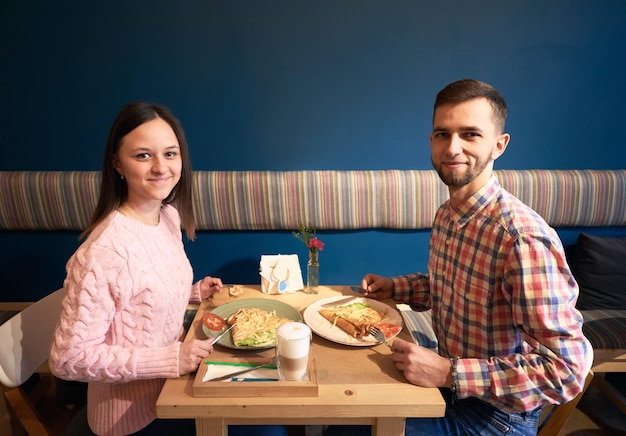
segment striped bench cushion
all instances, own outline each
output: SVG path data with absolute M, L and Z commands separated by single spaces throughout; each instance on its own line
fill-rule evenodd
M 96 205 L 100 186 L 100 172 L 80 171 L 69 171 L 65 172 L 55 171 L 21 171 L 17 172 L 0 172 L 0 187 L 2 194 L 0 201 L 0 229 L 11 230 L 82 230 L 87 227 Z
M 626 310 L 583 310 L 582 312 L 584 319 L 583 331 L 585 335 L 591 343 L 594 349 L 626 349 Z
M 412 338 L 415 343 L 423 347 L 428 348 L 436 352 L 438 348 L 438 341 L 436 336 L 432 327 L 432 311 L 413 311 L 409 305 L 405 304 L 397 304 L 397 307 L 403 319 L 404 325 L 411 335 Z
M 430 227 L 437 209 L 448 197 L 447 190 L 433 170 L 364 170 L 358 171 L 197 171 L 193 175 L 196 190 L 194 205 L 199 230 L 272 230 L 295 229 L 299 221 L 304 220 L 321 229 L 425 229 Z M 553 226 L 626 226 L 626 170 L 498 170 L 496 174 L 503 186 L 542 215 Z M 93 171 L 6 171 L 0 173 L 0 230 L 84 230 L 97 202 L 100 174 Z
M 553 227 L 572 226 L 582 227 L 603 226 L 622 226 L 626 224 L 626 170 L 501 170 L 496 172 L 502 186 L 536 211 Z
M 447 191 L 433 171 L 330 171 L 266 172 L 253 171 L 235 172 L 198 172 L 196 176 L 197 190 L 200 194 L 196 199 L 195 207 L 199 214 L 199 228 L 253 230 L 295 229 L 300 221 L 305 221 L 320 229 L 354 229 L 373 228 L 416 229 L 429 227 L 439 205 L 447 199 Z

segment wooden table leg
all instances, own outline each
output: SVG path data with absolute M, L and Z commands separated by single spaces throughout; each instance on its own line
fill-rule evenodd
M 196 435 L 201 436 L 227 436 L 228 432 L 227 426 L 224 419 L 216 418 L 211 419 L 196 419 Z
M 372 436 L 405 436 L 405 418 L 377 418 L 376 423 L 372 428 Z

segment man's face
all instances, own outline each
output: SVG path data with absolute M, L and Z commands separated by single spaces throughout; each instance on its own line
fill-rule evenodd
M 449 187 L 451 195 L 461 192 L 463 199 L 468 198 L 485 184 L 491 175 L 493 167 L 493 161 L 503 153 L 509 140 L 509 135 L 500 133 L 494 121 L 492 107 L 486 98 L 478 98 L 464 102 L 440 106 L 435 110 L 433 128 L 430 138 L 432 164 L 443 182 Z

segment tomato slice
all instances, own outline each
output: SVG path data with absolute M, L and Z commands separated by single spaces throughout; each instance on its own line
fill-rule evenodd
M 394 324 L 386 323 L 379 323 L 375 325 L 384 333 L 384 334 L 386 338 L 390 338 L 398 334 L 400 327 Z
M 225 319 L 211 312 L 208 312 L 203 315 L 202 320 L 203 325 L 210 330 L 217 331 L 222 331 L 226 327 L 227 323 Z

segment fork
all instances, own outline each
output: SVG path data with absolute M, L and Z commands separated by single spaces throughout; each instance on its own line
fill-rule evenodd
M 368 333 L 376 339 L 379 343 L 383 343 L 386 344 L 391 350 L 391 345 L 388 343 L 384 334 L 379 328 L 373 325 L 372 325 L 368 327 Z

